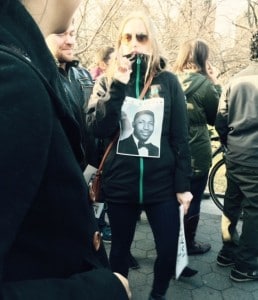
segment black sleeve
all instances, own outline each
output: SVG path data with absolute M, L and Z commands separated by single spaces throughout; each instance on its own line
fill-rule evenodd
M 175 192 L 182 192 L 189 191 L 190 189 L 191 165 L 190 152 L 188 140 L 188 123 L 186 101 L 185 96 L 180 85 L 177 78 L 172 79 L 171 90 L 172 100 L 171 119 L 171 136 L 170 138 L 172 147 L 174 151 L 176 158 L 175 181 Z
M 53 279 L 31 280 L 8 283 L 3 284 L 2 294 L 3 296 L 3 300 L 23 300 L 27 299 L 48 300 L 98 300 L 102 299 L 123 300 L 128 300 L 128 298 L 125 290 L 117 277 L 107 269 L 99 269 L 75 275 L 66 279 Z
M 40 189 L 41 180 L 46 168 L 53 127 L 53 108 L 48 94 L 43 83 L 36 74 L 27 67 L 8 57 L 0 55 L 0 138 L 1 142 L 0 161 L 0 275 L 0 298 L 6 300 L 44 299 L 63 300 L 83 300 L 87 299 L 96 300 L 107 298 L 117 300 L 129 299 L 122 285 L 115 275 L 107 269 L 99 269 L 75 275 L 68 278 L 50 278 L 10 282 L 3 282 L 5 260 L 24 220 L 27 216 Z

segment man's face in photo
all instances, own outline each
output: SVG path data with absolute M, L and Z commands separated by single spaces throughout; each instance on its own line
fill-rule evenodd
M 152 113 L 139 113 L 139 115 L 136 115 L 136 116 L 133 122 L 134 134 L 136 138 L 143 142 L 146 142 L 152 134 L 154 130 L 154 117 Z

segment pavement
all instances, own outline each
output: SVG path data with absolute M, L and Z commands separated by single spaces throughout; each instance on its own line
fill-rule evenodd
M 189 257 L 189 266 L 199 271 L 196 275 L 190 278 L 179 278 L 179 280 L 172 279 L 166 296 L 166 300 L 258 300 L 258 282 L 253 282 L 237 283 L 232 281 L 229 277 L 231 267 L 219 267 L 216 263 L 217 254 L 222 245 L 220 231 L 220 221 L 221 211 L 215 205 L 210 198 L 202 200 L 200 220 L 196 239 L 197 241 L 208 242 L 211 244 L 211 249 L 208 253 L 201 255 Z M 150 292 L 153 278 L 153 266 L 156 255 L 154 242 L 152 233 L 149 226 L 148 222 L 144 213 L 142 213 L 140 222 L 138 222 L 134 240 L 131 249 L 132 253 L 138 261 L 140 265 L 140 269 L 136 270 L 130 270 L 128 278 L 132 292 L 132 300 L 147 300 Z M 110 244 L 105 244 L 108 253 L 110 249 Z M 241 220 L 237 229 L 241 230 Z

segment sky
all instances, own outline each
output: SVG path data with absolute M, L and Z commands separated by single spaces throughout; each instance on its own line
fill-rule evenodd
M 216 0 L 217 4 L 217 10 L 216 27 L 216 31 L 224 35 L 228 35 L 231 34 L 234 29 L 232 25 L 232 20 L 238 16 L 246 7 L 247 5 L 247 1 L 245 0 Z

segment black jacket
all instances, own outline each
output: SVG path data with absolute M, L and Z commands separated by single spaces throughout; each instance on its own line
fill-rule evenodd
M 132 135 L 127 138 L 119 141 L 118 152 L 123 153 L 125 153 L 133 155 L 139 155 L 138 148 L 133 138 L 133 135 Z M 158 156 L 159 154 L 159 148 L 151 143 L 147 143 L 145 147 L 147 148 L 148 152 L 148 156 Z
M 98 161 L 97 148 L 95 140 L 93 136 L 87 131 L 86 124 L 86 116 L 84 108 L 88 103 L 92 90 L 94 84 L 91 76 L 89 72 L 83 67 L 79 65 L 79 61 L 75 60 L 66 64 L 65 70 L 59 66 L 59 69 L 60 78 L 64 88 L 66 97 L 65 102 L 67 108 L 71 113 L 78 124 L 80 130 L 81 144 L 83 154 L 82 158 L 79 163 L 83 171 L 88 163 L 94 166 L 98 166 Z
M 94 83 L 92 78 L 91 75 L 87 69 L 81 66 L 77 60 L 73 60 L 73 61 L 66 63 L 65 70 L 63 68 L 59 67 L 59 71 L 62 76 L 67 79 L 64 83 L 66 85 L 67 83 L 67 92 L 73 94 L 73 99 L 78 106 L 82 107 L 87 105 L 91 94 Z M 69 83 L 72 83 L 73 85 L 69 85 Z
M 116 144 L 113 148 L 105 163 L 103 171 L 103 193 L 107 201 L 128 203 L 135 202 L 148 204 L 163 201 L 167 201 L 176 192 L 180 192 L 189 191 L 189 181 L 191 174 L 190 157 L 188 141 L 188 136 L 187 115 L 185 98 L 179 83 L 175 75 L 167 71 L 163 71 L 155 76 L 145 98 L 150 98 L 150 94 L 152 90 L 159 90 L 159 96 L 164 98 L 164 117 L 162 127 L 160 158 L 141 158 L 133 156 L 128 156 L 116 154 Z M 139 92 L 143 89 L 144 83 L 144 76 L 147 57 L 143 56 L 140 64 L 134 63 L 132 67 L 133 71 L 131 75 L 130 82 L 126 85 L 114 80 L 109 88 L 105 78 L 95 84 L 89 104 L 87 121 L 90 128 L 94 133 L 96 137 L 103 138 L 111 137 L 118 131 L 121 114 L 121 107 L 126 96 L 136 97 L 137 84 Z M 140 68 L 140 80 L 138 81 L 136 76 L 137 68 Z M 139 190 L 144 191 L 139 198 Z M 140 168 L 139 160 L 143 160 Z M 158 88 L 151 88 L 155 86 Z
M 220 100 L 218 112 L 215 124 L 215 127 L 220 137 L 222 143 L 227 146 L 226 158 L 231 162 L 246 166 L 258 168 L 258 153 L 257 149 L 258 141 L 258 62 L 252 62 L 245 69 L 241 71 L 232 78 L 229 83 L 224 89 Z
M 77 124 L 58 96 L 50 95 L 44 83 L 30 66 L 14 56 L 0 51 L 0 137 L 1 141 L 0 160 L 0 295 L 4 300 L 45 299 L 66 300 L 105 299 L 109 294 L 111 299 L 127 299 L 124 289 L 116 277 L 107 269 L 106 258 L 103 248 L 97 253 L 92 244 L 93 235 L 97 228 L 92 210 L 87 200 L 88 192 L 81 170 L 77 162 L 81 155 L 80 144 L 80 137 Z M 0 12 L 0 44 L 10 47 L 27 58 L 41 71 L 56 93 L 59 94 L 58 72 L 54 61 L 39 30 L 30 16 L 18 1 L 13 0 L 6 6 L 6 10 Z

